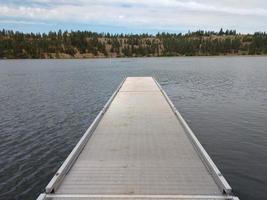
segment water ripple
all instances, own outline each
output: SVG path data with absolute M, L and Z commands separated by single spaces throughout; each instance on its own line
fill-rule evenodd
M 267 123 L 267 78 L 266 57 L 254 58 L 250 57 L 206 58 L 163 58 L 75 60 L 24 60 L 0 61 L 0 186 L 0 199 L 7 200 L 36 199 L 39 193 L 43 191 L 46 185 L 105 103 L 118 85 L 125 76 L 153 76 L 159 81 L 170 97 L 175 105 L 186 119 L 193 130 L 241 199 L 250 200 L 253 193 L 253 199 L 267 199 L 266 185 L 267 181 Z

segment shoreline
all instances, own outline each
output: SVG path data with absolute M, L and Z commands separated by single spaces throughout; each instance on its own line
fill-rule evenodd
M 97 57 L 99 56 L 91 57 L 71 57 L 65 58 L 67 57 L 53 58 L 0 58 L 0 61 L 9 60 L 84 60 L 89 59 L 87 60 L 94 59 L 120 59 L 139 58 L 190 58 L 194 57 L 203 58 L 220 58 L 227 57 L 225 58 L 236 57 L 267 57 L 267 54 L 261 55 L 242 55 L 235 54 L 231 55 L 204 55 L 188 56 L 182 55 L 184 56 L 136 56 L 128 57 L 124 56 L 120 57 Z

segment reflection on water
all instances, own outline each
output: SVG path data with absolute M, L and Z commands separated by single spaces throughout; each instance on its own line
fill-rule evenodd
M 161 84 L 175 105 L 190 125 L 199 139 L 237 194 L 242 200 L 261 199 L 267 199 L 267 91 L 267 57 L 192 57 L 190 58 L 150 58 L 71 60 L 16 60 L 0 61 L 0 199 L 35 199 L 40 192 L 42 192 L 48 182 L 100 110 L 124 76 L 154 76 Z

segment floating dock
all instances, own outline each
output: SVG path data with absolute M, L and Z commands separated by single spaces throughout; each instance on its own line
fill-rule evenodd
M 47 186 L 44 193 L 39 195 L 38 200 L 120 200 L 145 200 L 150 199 L 165 200 L 169 199 L 176 200 L 239 200 L 232 193 L 231 188 L 189 127 L 158 83 L 151 77 L 128 77 L 123 81 L 104 107 Z

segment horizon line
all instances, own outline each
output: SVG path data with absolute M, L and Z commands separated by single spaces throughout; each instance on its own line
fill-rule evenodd
M 184 35 L 192 33 L 195 33 L 200 31 L 206 33 L 219 33 L 221 30 L 225 32 L 226 31 L 235 31 L 236 35 L 252 35 L 256 33 L 267 33 L 266 31 L 259 30 L 252 32 L 244 32 L 238 31 L 235 29 L 226 29 L 222 28 L 219 30 L 199 29 L 195 30 L 179 31 L 149 31 L 145 32 L 139 31 L 134 32 L 132 31 L 123 31 L 119 32 L 109 31 L 98 31 L 90 29 L 64 29 L 60 28 L 56 29 L 52 29 L 47 31 L 28 31 L 16 29 L 0 28 L 0 31 L 12 31 L 15 33 L 17 32 L 25 34 L 49 34 L 49 32 L 57 32 L 61 31 L 62 33 L 67 32 L 69 33 L 74 32 L 89 32 L 99 34 L 105 34 L 103 35 L 110 34 L 111 36 L 118 35 L 142 35 L 146 34 L 148 35 L 155 36 L 158 34 L 164 34 L 162 33 L 171 34 L 180 34 Z

